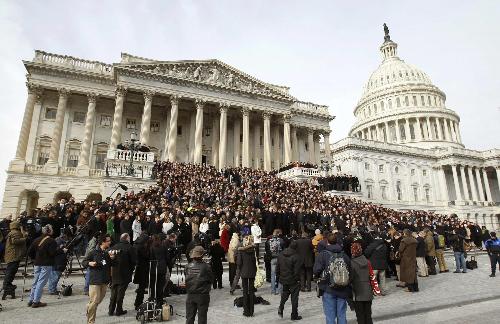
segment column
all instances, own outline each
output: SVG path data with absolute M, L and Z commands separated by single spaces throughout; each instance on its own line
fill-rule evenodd
M 194 161 L 192 161 L 196 164 L 201 164 L 202 160 L 202 142 L 203 136 L 202 138 L 203 132 L 202 134 L 203 126 L 203 116 L 204 106 L 205 102 L 202 100 L 196 100 L 195 102 L 197 111 L 196 116 L 195 142 Z
M 285 115 L 284 118 L 284 134 L 283 138 L 284 146 L 284 164 L 287 165 L 292 162 L 291 161 L 291 149 L 290 128 L 290 122 L 291 116 L 289 115 Z M 312 148 L 314 152 L 314 150 L 311 146 L 310 148 Z
M 29 164 L 33 163 L 33 159 L 35 146 L 41 113 L 42 107 L 43 90 L 39 88 L 36 92 L 35 104 L 32 117 L 31 122 L 30 130 L 27 145 L 25 161 Z M 13 163 L 18 160 L 12 160 L 10 166 L 13 166 Z M 20 160 L 23 168 L 24 164 L 23 160 Z M 21 171 L 25 171 L 22 168 Z
M 429 117 L 426 117 L 427 129 L 428 135 L 428 139 L 430 140 L 434 140 L 434 137 L 432 132 L 432 128 L 431 124 L 430 119 Z
M 410 142 L 411 140 L 411 134 L 409 125 L 410 123 L 409 124 L 409 120 L 407 117 L 405 120 L 405 128 L 406 142 Z
M 383 138 L 382 138 L 379 126 L 379 124 L 377 124 L 375 125 L 376 135 L 376 140 L 381 141 L 383 141 Z
M 260 161 L 261 157 L 261 149 L 260 140 L 261 130 L 260 125 L 258 122 L 254 122 L 256 123 L 253 123 L 253 142 L 254 146 L 253 155 L 254 160 L 253 161 L 253 165 L 254 169 L 260 169 L 261 167 Z
M 196 114 L 192 113 L 190 116 L 189 138 L 188 149 L 188 162 L 193 163 L 194 157 L 195 144 L 195 139 L 196 119 Z
M 477 183 L 478 193 L 479 191 L 479 197 L 480 201 L 485 201 L 484 191 L 481 178 L 480 172 L 480 168 L 476 167 L 475 166 L 475 171 Z
M 493 201 L 492 198 L 491 192 L 489 184 L 489 182 L 487 174 L 486 168 L 482 168 L 482 171 L 484 182 L 485 187 L 486 191 L 486 201 L 491 202 Z
M 265 113 L 263 114 L 264 126 L 264 139 L 263 137 L 264 145 L 264 170 L 267 171 L 271 171 L 271 146 L 270 125 L 270 117 L 271 117 L 269 113 Z
M 401 141 L 400 130 L 399 125 L 397 118 L 395 121 L 396 135 L 396 140 L 398 144 L 402 142 Z
M 387 120 L 385 123 L 384 121 L 385 129 L 385 140 L 387 143 L 391 143 L 392 141 L 392 139 L 390 137 L 390 131 L 389 126 Z
M 85 176 L 89 176 L 89 161 L 91 144 L 95 115 L 96 101 L 97 97 L 96 94 L 90 93 L 87 95 L 88 101 L 88 105 L 85 124 L 84 131 L 84 135 L 79 158 L 78 167 L 78 175 Z
M 122 126 L 123 114 L 123 110 L 124 100 L 126 95 L 127 89 L 123 87 L 119 86 L 116 89 L 115 94 L 116 98 L 115 99 L 115 109 L 114 113 L 112 131 L 111 138 L 111 142 L 109 148 L 111 150 L 115 150 L 117 146 L 121 141 Z
M 417 141 L 422 141 L 423 137 L 420 121 L 420 118 L 418 117 L 416 117 L 416 125 L 415 136 Z
M 297 127 L 295 126 L 293 126 L 291 130 L 292 148 L 292 160 L 295 161 L 299 161 L 299 153 L 298 144 L 297 131 Z
M 444 130 L 444 137 L 446 141 L 451 141 L 451 137 L 450 130 L 448 126 L 448 123 L 446 118 L 443 118 Z
M 218 170 L 219 158 L 220 128 L 220 120 L 217 115 L 218 114 L 214 114 L 212 117 L 212 122 L 211 143 L 211 162 L 213 166 Z
M 456 195 L 456 199 L 457 201 L 461 201 L 463 200 L 462 197 L 457 174 L 457 170 L 456 169 L 457 165 L 451 165 L 452 169 L 454 183 Z
M 177 130 L 178 110 L 179 99 L 181 98 L 176 96 L 172 96 L 170 101 L 171 101 L 170 124 L 168 139 L 168 161 L 174 162 L 176 159 Z
M 459 127 L 459 126 L 458 122 L 455 122 L 455 129 L 457 136 L 458 142 L 461 143 L 462 143 L 461 134 Z
M 444 165 L 439 168 L 439 176 L 440 186 L 442 198 L 443 201 L 450 201 L 449 194 L 447 188 L 447 184 L 446 177 L 444 169 Z
M 219 169 L 223 169 L 226 168 L 226 158 L 227 150 L 226 146 L 227 142 L 227 111 L 230 105 L 224 104 L 220 107 L 220 127 L 219 146 L 219 166 L 218 164 Z
M 474 178 L 472 171 L 472 167 L 469 166 L 467 169 L 468 173 L 470 186 L 471 186 L 472 198 L 473 201 L 478 201 L 478 195 Z
M 468 189 L 466 176 L 465 172 L 465 168 L 462 164 L 460 167 L 462 183 L 463 191 L 464 195 L 463 196 L 465 201 L 470 201 L 470 197 Z
M 330 142 L 330 133 L 328 132 L 326 132 L 323 134 L 324 140 L 325 150 L 326 160 L 329 164 L 331 160 Z
M 140 139 L 140 143 L 145 146 L 149 146 L 150 145 L 149 140 L 150 135 L 151 115 L 151 109 L 153 97 L 154 93 L 151 91 L 147 91 L 143 94 L 145 103 L 144 106 L 141 125 Z
M 308 162 L 310 163 L 314 163 L 314 132 L 312 129 L 308 129 L 308 141 L 309 157 Z
M 280 128 L 279 124 L 275 124 L 277 125 L 274 125 L 273 139 L 274 143 L 273 153 L 274 169 L 279 169 L 280 165 L 280 148 L 279 146 L 280 142 L 280 138 L 279 134 Z
M 70 93 L 67 89 L 62 88 L 58 89 L 59 93 L 59 98 L 57 111 L 54 126 L 52 139 L 50 151 L 49 159 L 46 165 L 46 169 L 48 173 L 55 174 L 58 172 L 59 161 L 59 155 L 63 125 L 65 113 L 66 111 L 68 98 Z
M 500 166 L 498 166 L 495 168 L 497 177 L 498 188 L 500 189 Z
M 437 136 L 439 140 L 443 140 L 443 136 L 442 129 L 440 121 L 438 117 L 435 117 L 435 119 L 437 130 Z
M 454 127 L 454 122 L 450 120 L 450 126 L 452 137 L 451 137 L 453 142 L 457 142 L 457 138 L 456 133 Z
M 243 122 L 243 137 L 242 146 L 243 150 L 242 155 L 242 167 L 246 168 L 250 167 L 249 152 L 249 109 L 247 108 L 243 108 L 242 110 Z
M 233 145 L 234 161 L 233 165 L 236 167 L 240 167 L 241 148 L 240 138 L 241 128 L 241 120 L 238 118 L 236 118 L 233 123 L 233 136 L 234 134 Z
M 169 139 L 170 119 L 171 111 L 169 110 L 167 110 L 166 117 L 165 130 L 165 134 L 163 147 L 164 147 L 162 158 L 162 161 L 168 161 L 168 155 Z
M 371 126 L 367 128 L 368 139 L 370 140 L 374 140 L 372 136 L 371 127 Z
M 319 134 L 315 134 L 314 138 L 313 136 L 314 142 L 314 164 L 319 164 L 320 162 L 320 144 L 319 142 L 320 138 Z

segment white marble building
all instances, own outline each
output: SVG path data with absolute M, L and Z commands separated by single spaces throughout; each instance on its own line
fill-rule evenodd
M 349 137 L 331 145 L 331 157 L 334 164 L 340 167 L 343 172 L 358 176 L 362 189 L 362 199 L 385 205 L 397 209 L 423 209 L 447 214 L 454 213 L 463 218 L 478 222 L 492 228 L 498 228 L 500 216 L 500 149 L 477 151 L 464 148 L 459 128 L 460 118 L 455 112 L 447 107 L 445 93 L 435 86 L 424 72 L 406 63 L 397 56 L 397 44 L 390 39 L 387 29 L 384 42 L 380 48 L 383 59 L 381 65 L 372 73 L 354 110 L 354 114 L 357 120 L 349 132 Z
M 122 54 L 120 63 L 110 64 L 36 51 L 33 61 L 25 61 L 28 95 L 15 157 L 9 166 L 1 216 L 18 213 L 23 210 L 39 207 L 70 195 L 79 200 L 85 199 L 91 193 L 107 196 L 119 182 L 133 188 L 143 188 L 155 183 L 150 178 L 152 162 L 156 159 L 211 164 L 221 168 L 228 166 L 245 166 L 270 170 L 296 160 L 318 162 L 320 153 L 319 136 L 329 141 L 329 122 L 333 119 L 326 106 L 300 101 L 288 93 L 290 88 L 263 82 L 218 60 L 194 61 L 158 61 Z M 132 133 L 137 133 L 141 143 L 151 148 L 151 153 L 133 153 L 135 169 L 133 176 L 125 176 L 131 153 L 116 148 L 128 140 Z

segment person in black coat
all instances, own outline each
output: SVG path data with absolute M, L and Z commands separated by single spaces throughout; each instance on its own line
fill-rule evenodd
M 369 260 L 372 266 L 374 274 L 376 278 L 378 277 L 379 286 L 381 290 L 382 295 L 385 295 L 386 289 L 386 273 L 387 265 L 388 251 L 386 243 L 380 236 L 378 232 L 374 233 L 374 239 L 367 247 L 364 254 Z
M 303 233 L 301 238 L 297 240 L 297 246 L 296 250 L 298 258 L 300 269 L 300 289 L 302 292 L 306 291 L 311 292 L 312 270 L 314 263 L 314 248 L 311 240 L 306 233 Z
M 252 235 L 248 235 L 243 238 L 243 247 L 238 248 L 237 265 L 240 276 L 242 280 L 243 290 L 243 306 L 244 310 L 243 315 L 247 317 L 252 317 L 254 313 L 254 301 L 255 297 L 254 292 L 254 283 L 257 270 L 256 263 L 256 258 Z
M 159 235 L 153 235 L 151 243 L 150 254 L 150 260 L 152 260 L 150 271 L 150 279 L 151 295 L 155 296 L 157 307 L 160 308 L 163 304 L 163 289 L 165 286 L 166 276 L 168 269 L 168 265 L 170 261 L 168 258 L 168 252 Z
M 207 316 L 210 300 L 210 294 L 211 284 L 213 280 L 213 275 L 209 265 L 202 261 L 205 250 L 200 246 L 196 246 L 190 253 L 191 262 L 187 264 L 185 269 L 186 281 L 186 290 L 187 294 L 186 303 L 186 324 L 194 324 L 196 315 L 198 312 L 198 324 L 207 324 Z
M 284 306 L 290 295 L 291 297 L 292 309 L 291 316 L 291 320 L 300 320 L 303 318 L 298 315 L 298 302 L 301 278 L 300 279 L 301 266 L 301 262 L 298 256 L 297 251 L 298 241 L 292 241 L 289 247 L 284 250 L 278 257 L 278 260 L 276 268 L 276 273 L 283 288 L 282 290 L 280 304 L 278 310 L 279 317 L 283 317 Z
M 120 226 L 120 233 L 128 233 L 131 237 L 132 235 L 132 230 L 133 216 L 133 212 L 132 214 L 132 218 L 127 212 L 122 220 L 121 219 Z
M 136 268 L 134 277 L 133 282 L 139 286 L 136 290 L 136 298 L 134 304 L 136 309 L 143 303 L 144 297 L 149 281 L 149 261 L 150 257 L 149 244 L 149 237 L 146 232 L 143 232 L 136 240 L 133 246 L 134 247 L 137 258 Z
M 120 242 L 116 244 L 112 247 L 112 251 L 116 256 L 115 260 L 116 264 L 111 269 L 112 278 L 111 285 L 111 294 L 108 315 L 112 316 L 113 315 L 119 316 L 127 313 L 127 311 L 123 309 L 123 301 L 128 284 L 131 282 L 133 270 L 137 262 L 137 257 L 135 249 L 130 245 L 130 237 L 128 233 L 125 233 L 120 236 Z
M 222 284 L 223 266 L 222 261 L 225 256 L 224 251 L 221 245 L 219 240 L 214 240 L 211 245 L 209 253 L 210 253 L 211 257 L 210 263 L 212 270 L 214 280 L 213 281 L 213 289 L 223 289 Z

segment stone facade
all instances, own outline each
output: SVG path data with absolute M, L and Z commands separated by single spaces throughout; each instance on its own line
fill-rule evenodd
M 455 213 L 462 218 L 477 222 L 491 229 L 499 229 L 500 213 L 500 149 L 493 149 L 481 152 L 464 148 L 459 129 L 460 118 L 455 112 L 445 106 L 446 96 L 438 87 L 434 86 L 426 74 L 397 57 L 397 44 L 387 37 L 380 48 L 383 58 L 382 64 L 372 74 L 354 111 L 357 120 L 351 129 L 348 137 L 332 145 L 330 154 L 326 154 L 341 171 L 355 175 L 360 179 L 362 199 L 397 209 L 422 209 L 446 214 Z
M 328 140 L 330 131 L 329 122 L 333 119 L 326 106 L 300 101 L 291 95 L 288 87 L 275 85 L 261 81 L 218 60 L 194 61 L 159 61 L 123 54 L 120 63 L 110 64 L 36 51 L 34 59 L 26 62 L 28 95 L 15 158 L 10 162 L 1 216 L 16 214 L 26 208 L 35 208 L 69 195 L 81 200 L 91 193 L 108 195 L 116 183 L 128 183 L 133 188 L 143 188 L 150 185 L 151 166 L 154 159 L 211 164 L 221 169 L 230 166 L 240 166 L 271 170 L 294 161 L 318 162 L 320 136 Z M 150 147 L 151 153 L 130 152 L 119 148 L 137 133 L 141 144 Z M 131 157 L 139 168 L 130 176 L 124 176 Z

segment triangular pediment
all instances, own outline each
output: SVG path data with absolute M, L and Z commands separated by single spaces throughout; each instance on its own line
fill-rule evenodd
M 287 93 L 288 89 L 287 87 L 278 86 L 263 82 L 233 67 L 218 60 L 197 60 L 175 61 L 155 61 L 147 59 L 129 56 L 115 67 L 141 72 L 145 72 L 164 77 L 169 78 L 186 80 L 198 83 L 260 95 L 287 100 L 294 100 L 295 98 Z

